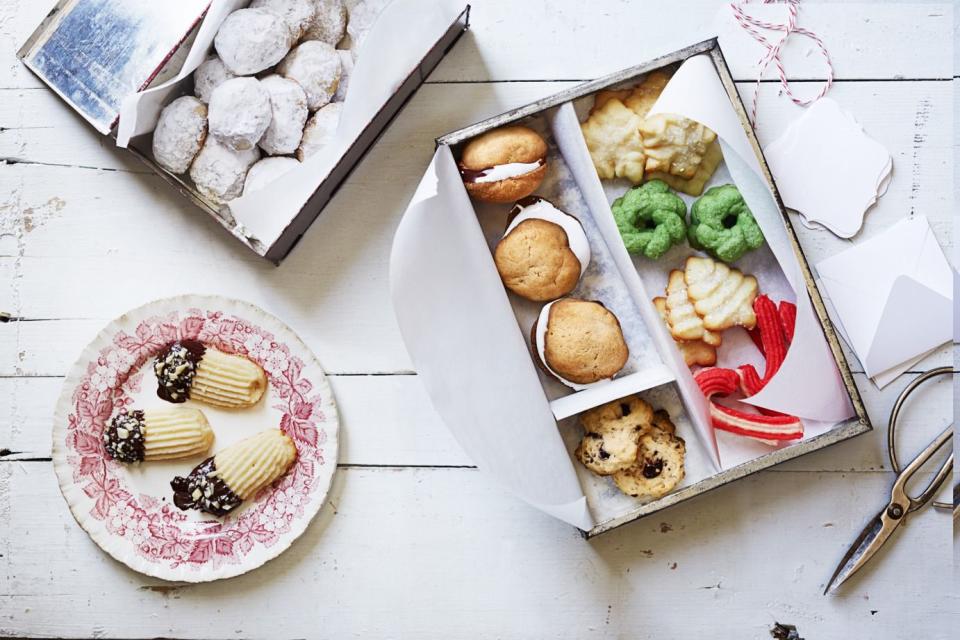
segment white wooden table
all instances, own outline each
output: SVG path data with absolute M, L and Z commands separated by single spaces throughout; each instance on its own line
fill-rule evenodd
M 805 638 L 946 638 L 959 624 L 950 517 L 927 510 L 919 512 L 877 560 L 836 597 L 820 596 L 828 575 L 866 519 L 883 503 L 892 480 L 883 447 L 888 409 L 909 375 L 880 392 L 859 372 L 856 377 L 876 427 L 875 432 L 738 482 L 587 543 L 573 529 L 518 502 L 475 470 L 432 411 L 401 343 L 388 298 L 388 252 L 395 227 L 432 152 L 437 135 L 711 34 L 723 3 L 712 0 L 627 2 L 473 0 L 472 27 L 416 95 L 285 263 L 277 269 L 261 261 L 87 126 L 16 62 L 14 51 L 40 20 L 51 1 L 0 1 L 0 286 L 0 308 L 17 320 L 0 325 L 0 635 L 211 638 L 396 637 L 496 637 L 765 638 L 774 620 L 797 625 Z M 217 293 L 251 300 L 284 319 L 310 344 L 329 370 L 343 417 L 341 465 L 328 503 L 300 541 L 278 559 L 242 578 L 196 586 L 168 584 L 133 573 L 101 552 L 74 522 L 57 488 L 50 460 L 50 418 L 64 373 L 82 347 L 107 320 L 151 299 L 184 292 Z M 888 192 L 868 215 L 862 237 L 869 237 L 912 211 L 929 216 L 945 249 L 952 251 L 954 116 L 953 18 L 950 4 L 804 5 L 800 22 L 821 34 L 833 56 L 838 78 L 831 94 L 894 154 L 894 178 Z M 914 451 L 950 420 L 952 392 L 948 381 L 926 389 L 912 406 L 904 430 L 904 448 Z M 770 142 L 799 112 L 770 81 L 762 86 L 759 138 Z M 759 48 L 745 36 L 733 34 L 725 49 L 745 102 L 752 98 Z M 788 73 L 800 80 L 820 77 L 819 59 L 807 41 L 788 48 Z M 800 227 L 803 245 L 813 263 L 845 246 L 845 241 Z M 916 369 L 952 363 L 952 351 L 944 346 Z M 815 91 L 817 84 L 800 82 L 798 92 Z

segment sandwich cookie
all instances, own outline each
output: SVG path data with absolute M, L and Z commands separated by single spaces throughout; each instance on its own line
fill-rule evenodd
M 591 254 L 588 240 L 578 219 L 558 209 L 547 200 L 534 196 L 529 196 L 516 203 L 511 213 L 512 219 L 494 252 L 494 260 L 504 285 L 519 296 L 538 302 L 554 300 L 570 293 L 576 286 L 590 262 Z
M 540 185 L 546 173 L 547 144 L 540 135 L 528 127 L 520 126 L 509 126 L 490 131 L 471 140 L 464 148 L 458 165 L 462 179 L 469 194 L 477 200 L 498 203 L 507 203 L 519 200 L 533 193 Z
M 572 298 L 563 298 L 545 305 L 531 331 L 531 343 L 538 363 L 544 371 L 573 390 L 583 390 L 596 383 L 613 378 L 626 364 L 629 352 L 617 317 L 598 302 Z

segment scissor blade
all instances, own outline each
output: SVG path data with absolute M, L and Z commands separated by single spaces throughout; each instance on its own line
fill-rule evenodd
M 886 508 L 870 520 L 844 556 L 824 590 L 824 595 L 834 590 L 846 581 L 864 565 L 879 549 L 899 525 L 900 521 L 886 518 Z

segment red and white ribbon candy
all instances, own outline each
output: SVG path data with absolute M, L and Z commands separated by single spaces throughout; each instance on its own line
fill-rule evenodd
M 744 11 L 744 5 L 750 4 L 750 0 L 745 0 L 738 2 L 732 2 L 730 6 L 736 20 L 766 51 L 760 62 L 760 69 L 753 99 L 751 120 L 756 127 L 758 101 L 761 81 L 766 70 L 772 61 L 776 65 L 783 92 L 798 106 L 808 106 L 825 95 L 833 84 L 834 71 L 829 54 L 822 40 L 814 32 L 797 26 L 798 8 L 801 0 L 785 0 L 788 10 L 788 18 L 786 24 L 769 22 L 751 16 Z M 811 98 L 798 98 L 792 93 L 781 56 L 781 50 L 792 34 L 807 37 L 817 45 L 826 63 L 827 75 L 823 86 L 818 94 Z M 782 36 L 773 44 L 761 30 L 782 32 Z M 779 0 L 762 0 L 762 4 L 779 4 Z

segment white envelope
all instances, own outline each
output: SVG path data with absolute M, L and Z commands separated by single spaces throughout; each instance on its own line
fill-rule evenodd
M 953 326 L 953 274 L 925 216 L 916 216 L 899 222 L 880 235 L 820 262 L 817 269 L 852 346 L 868 376 L 873 377 L 951 340 Z

